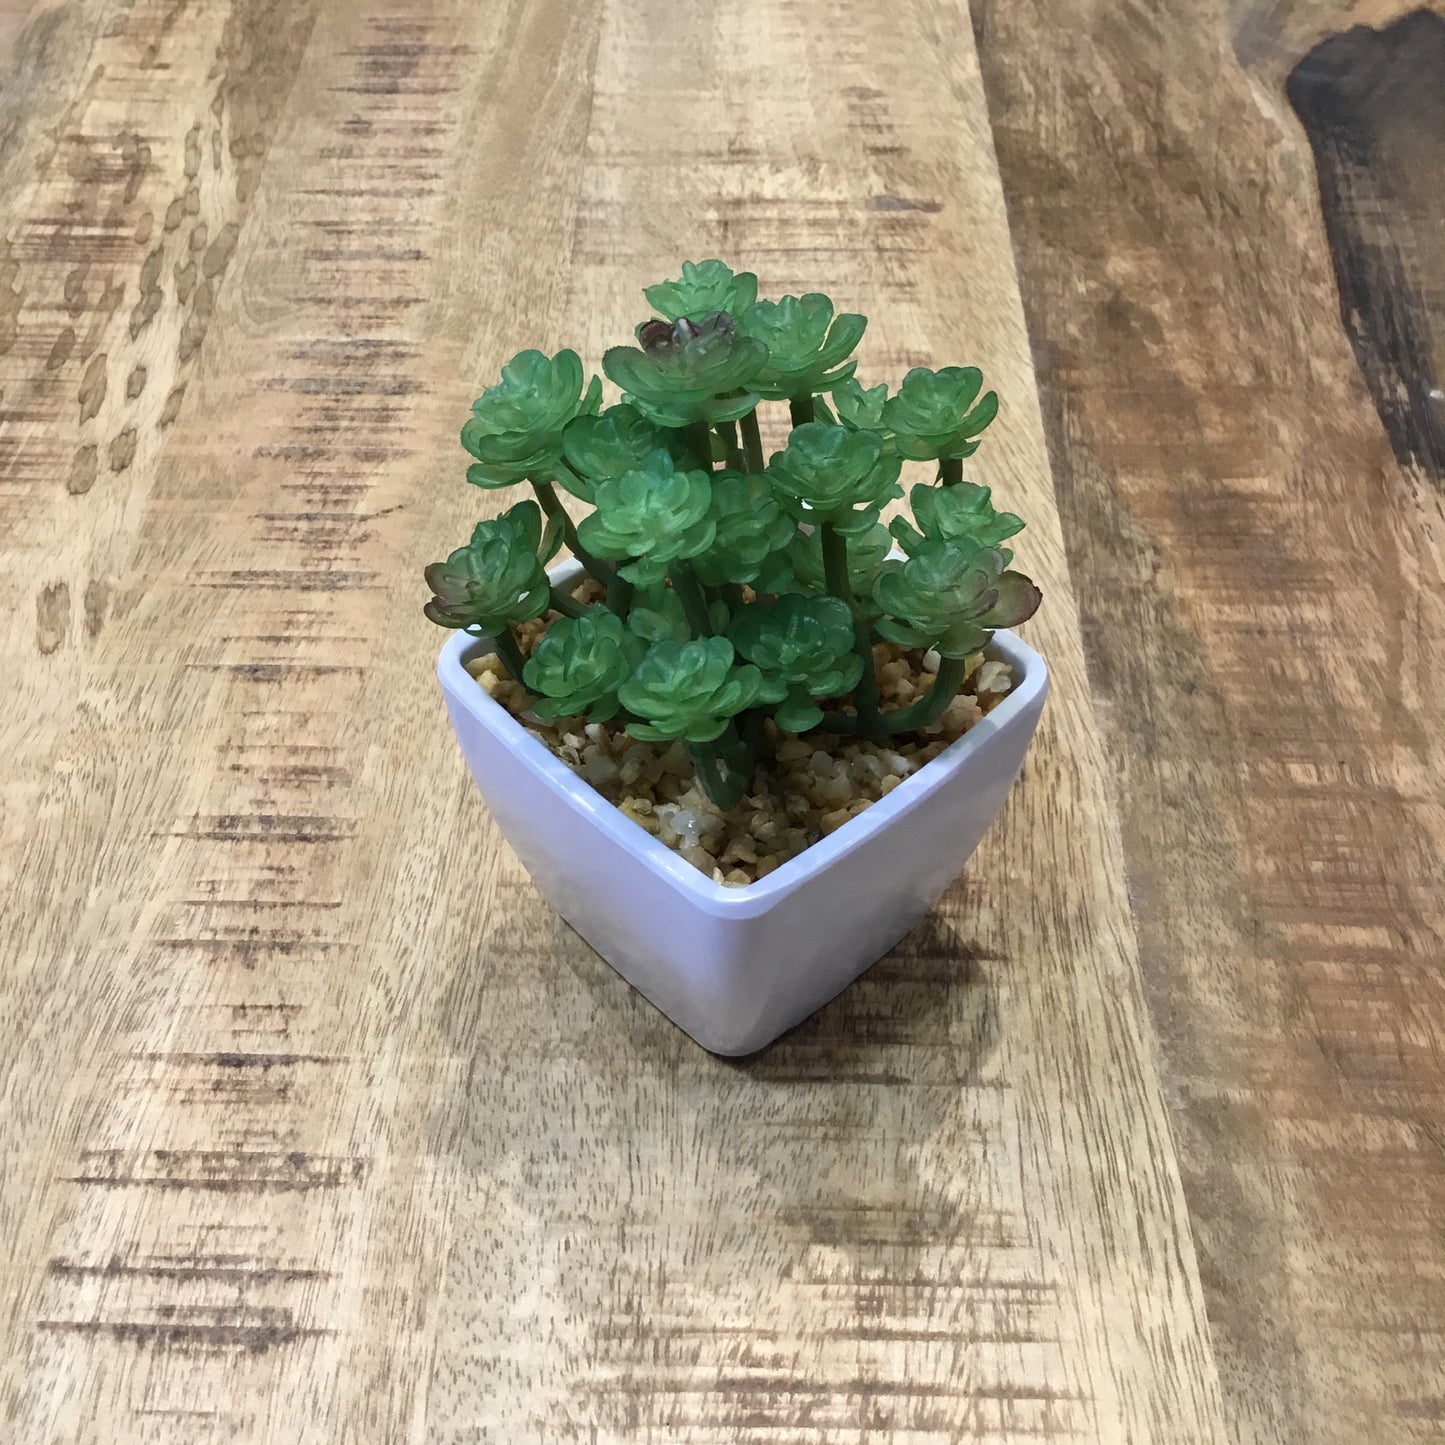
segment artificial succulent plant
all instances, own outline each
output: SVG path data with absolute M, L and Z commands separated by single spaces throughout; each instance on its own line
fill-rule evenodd
M 461 440 L 474 459 L 466 479 L 484 489 L 529 484 L 536 496 L 477 526 L 468 544 L 426 569 L 431 621 L 492 639 L 505 667 L 537 696 L 536 716 L 619 722 L 637 738 L 682 740 L 710 797 L 724 809 L 735 804 L 751 784 L 766 716 L 785 732 L 827 731 L 880 738 L 928 726 L 944 712 L 996 628 L 1015 626 L 1034 614 L 1041 596 L 1003 545 L 1024 527 L 1019 517 L 994 509 L 990 489 L 963 481 L 962 466 L 999 410 L 977 367 L 913 368 L 895 394 L 857 382 L 853 355 L 867 322 L 818 293 L 759 301 L 756 276 L 708 259 L 644 293 L 659 314 L 636 328 L 637 345 L 607 350 L 601 365 L 623 399 L 603 409 L 601 384 L 572 351 L 519 353 L 475 404 Z M 872 648 L 878 640 L 938 654 L 935 681 L 918 700 L 892 711 L 880 708 Z M 565 543 L 606 594 L 589 604 L 551 585 L 544 568 Z M 793 428 L 782 450 L 764 458 L 757 410 L 764 401 L 787 402 Z M 906 462 L 934 463 L 935 477 L 910 489 L 910 513 L 883 522 Z M 513 629 L 550 611 L 558 614 L 526 659 Z M 593 510 L 575 524 L 555 491 L 558 485 Z

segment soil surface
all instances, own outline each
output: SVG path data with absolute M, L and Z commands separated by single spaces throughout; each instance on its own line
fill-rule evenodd
M 717 883 L 741 888 L 750 885 L 863 812 L 958 739 L 1008 692 L 1013 681 L 1008 664 L 979 655 L 971 660 L 964 689 L 932 727 L 878 743 L 819 731 L 798 737 L 781 731 L 769 720 L 754 788 L 735 808 L 723 813 L 702 793 L 683 742 L 644 742 L 629 737 L 619 723 L 588 723 L 581 717 L 543 724 L 530 712 L 534 696 L 508 675 L 494 652 L 470 659 L 466 669 L 539 740 L 627 816 Z M 935 654 L 903 650 L 884 642 L 873 649 L 885 709 L 907 705 L 928 688 L 939 663 Z M 522 651 L 529 655 L 551 621 L 551 615 L 517 629 Z

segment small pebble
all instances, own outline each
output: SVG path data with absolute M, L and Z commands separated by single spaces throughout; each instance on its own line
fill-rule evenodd
M 1007 693 L 1011 686 L 1011 671 L 1007 664 L 997 660 L 990 659 L 983 662 L 979 671 L 975 689 L 979 695 L 990 694 L 1001 696 Z

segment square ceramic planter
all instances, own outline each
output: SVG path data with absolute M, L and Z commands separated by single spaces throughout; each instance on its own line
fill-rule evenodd
M 487 650 L 486 643 L 458 632 L 442 648 L 437 669 L 451 719 L 468 766 L 497 823 L 546 898 L 578 933 L 631 984 L 703 1047 L 721 1055 L 744 1055 L 762 1048 L 840 993 L 919 922 L 974 852 L 1020 770 L 1047 695 L 1047 673 L 1042 657 L 1007 631 L 999 630 L 990 651 L 1013 667 L 1014 687 L 994 709 L 945 751 L 856 818 L 746 889 L 719 886 L 630 820 L 534 738 L 465 671 L 464 661 Z M 571 562 L 551 574 L 558 585 L 574 581 L 579 571 Z

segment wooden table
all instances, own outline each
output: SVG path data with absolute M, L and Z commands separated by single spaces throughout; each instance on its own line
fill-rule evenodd
M 831 6 L 717 0 L 0 0 L 0 452 L 7 673 L 0 954 L 0 1437 L 7 1442 L 600 1442 L 936 1445 L 954 1441 L 1399 1442 L 1445 1439 L 1445 1081 L 1442 497 L 1445 491 L 1445 19 L 1384 0 L 1168 0 L 836 0 Z M 542 905 L 466 780 L 430 674 L 439 634 L 421 618 L 419 573 L 489 501 L 461 486 L 456 431 L 470 400 L 515 348 L 577 344 L 591 363 L 640 316 L 639 286 L 711 253 L 754 266 L 769 292 L 820 287 L 875 318 L 862 354 L 869 381 L 927 362 L 981 363 L 1007 404 L 974 473 L 1031 520 L 1022 555 L 1048 599 L 1029 636 L 1049 657 L 1056 690 L 1025 777 L 986 846 L 931 921 L 834 1005 L 756 1060 L 705 1056 L 633 994 Z

